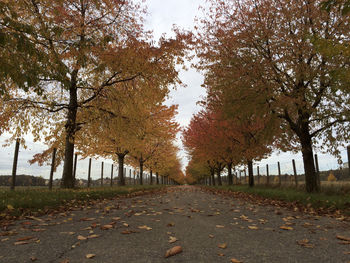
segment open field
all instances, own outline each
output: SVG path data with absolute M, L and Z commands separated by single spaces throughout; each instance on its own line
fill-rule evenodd
M 7 188 L 0 189 L 0 211 L 8 210 L 12 210 L 13 213 L 19 213 L 20 210 L 27 209 L 31 211 L 40 211 L 47 208 L 54 208 L 71 201 L 83 201 L 112 198 L 118 195 L 125 195 L 140 191 L 150 191 L 160 189 L 165 186 L 149 185 L 142 186 L 138 185 L 137 186 L 111 187 L 104 187 L 88 188 L 72 190 L 56 188 L 51 191 L 46 188 L 40 187 L 20 187 L 16 188 L 16 191 L 11 191 Z
M 340 189 L 344 186 L 340 185 L 336 186 L 333 185 L 324 187 L 320 193 L 307 193 L 301 188 L 290 187 L 266 186 L 259 185 L 252 188 L 247 185 L 236 185 L 232 186 L 224 186 L 204 187 L 210 189 L 225 190 L 233 192 L 240 192 L 249 194 L 269 199 L 276 200 L 284 201 L 292 203 L 294 202 L 303 205 L 317 209 L 323 208 L 333 210 L 341 210 L 346 214 L 350 215 L 350 195 L 344 193 L 336 189 Z

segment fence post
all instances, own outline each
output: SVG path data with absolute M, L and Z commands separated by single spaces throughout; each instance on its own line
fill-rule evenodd
M 294 174 L 295 183 L 296 187 L 298 186 L 298 182 L 297 175 L 296 166 L 294 158 L 292 161 Z
M 260 184 L 260 175 L 259 166 L 257 166 L 257 172 L 258 180 L 258 184 Z
M 267 185 L 269 185 L 270 178 L 269 177 L 269 166 L 270 165 L 266 164 L 266 168 L 267 178 Z
M 91 164 L 92 160 L 90 157 L 89 161 L 88 172 L 88 181 L 87 186 L 89 189 L 91 182 Z
M 319 155 L 315 154 L 315 164 L 316 170 L 317 182 L 319 190 L 320 188 L 320 184 L 321 186 L 320 179 L 320 173 L 319 169 L 318 156 Z
M 279 186 L 281 186 L 281 173 L 280 162 L 278 162 L 278 172 L 279 182 Z
M 348 147 L 347 145 L 347 150 L 348 164 L 348 172 L 350 177 L 350 144 Z
M 113 163 L 111 166 L 111 174 L 110 185 L 112 188 L 113 182 Z
M 76 174 L 77 164 L 77 160 L 78 154 L 75 154 L 74 163 L 73 171 L 73 175 L 74 187 L 76 184 L 75 185 L 76 180 Z
M 57 150 L 55 147 L 53 150 L 52 158 L 51 167 L 50 175 L 49 184 L 49 190 L 52 190 L 53 178 L 55 163 L 56 154 Z
M 101 167 L 101 186 L 103 186 L 103 178 L 104 166 L 104 162 L 102 162 Z
M 13 190 L 15 189 L 16 179 L 17 166 L 18 160 L 18 156 L 20 143 L 20 139 L 18 138 L 17 137 L 16 141 L 14 157 L 13 163 L 12 176 L 11 186 L 11 190 Z

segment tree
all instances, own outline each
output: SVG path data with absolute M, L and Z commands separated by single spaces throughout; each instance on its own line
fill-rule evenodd
M 183 55 L 184 45 L 182 37 L 177 33 L 177 39 L 169 39 L 161 38 L 157 47 L 151 43 L 151 35 L 143 29 L 143 21 L 142 17 L 145 13 L 141 6 L 131 1 L 107 0 L 96 1 L 92 0 L 28 1 L 7 1 L 17 12 L 17 16 L 10 17 L 15 23 L 23 21 L 31 28 L 24 36 L 26 41 L 32 44 L 34 48 L 44 55 L 45 60 L 50 62 L 41 66 L 39 71 L 35 71 L 38 82 L 29 83 L 27 94 L 19 93 L 16 85 L 9 87 L 9 95 L 3 103 L 1 119 L 7 120 L 6 124 L 12 127 L 14 138 L 31 130 L 36 140 L 44 138 L 51 148 L 54 143 L 65 146 L 62 154 L 64 162 L 62 181 L 62 186 L 72 188 L 74 184 L 72 173 L 74 148 L 77 135 L 87 121 L 78 118 L 83 110 L 91 106 L 92 102 L 99 99 L 103 91 L 117 84 L 139 79 L 150 83 L 157 80 L 164 86 L 178 83 L 177 72 L 174 61 L 182 60 L 178 58 Z M 6 32 L 21 32 L 20 28 L 1 28 Z M 12 15 L 6 12 L 1 14 L 3 21 Z M 15 108 L 18 115 L 10 114 Z M 64 139 L 64 144 L 55 141 Z M 43 92 L 36 94 L 36 89 Z M 43 131 L 49 135 L 43 136 Z
M 332 8 L 329 13 L 320 8 L 320 1 L 315 0 L 302 2 L 295 0 L 289 1 L 285 0 L 279 1 L 265 0 L 259 1 L 251 0 L 237 1 L 212 1 L 213 5 L 208 14 L 210 19 L 202 21 L 202 25 L 198 35 L 198 54 L 201 59 L 200 68 L 207 70 L 206 79 L 215 86 L 224 86 L 235 94 L 236 99 L 231 102 L 241 106 L 240 112 L 251 112 L 265 116 L 271 114 L 281 119 L 280 126 L 286 134 L 281 134 L 280 145 L 284 144 L 295 150 L 301 149 L 303 156 L 306 179 L 306 191 L 311 192 L 318 191 L 317 177 L 313 160 L 313 147 L 316 141 L 323 141 L 322 146 L 328 145 L 333 153 L 337 153 L 336 148 L 344 142 L 350 136 L 343 125 L 347 120 L 349 95 L 336 87 L 339 80 L 332 77 L 331 72 L 340 68 L 347 68 L 349 57 L 339 54 L 333 57 L 325 57 L 314 44 L 314 39 L 324 39 L 339 43 L 348 40 L 350 33 L 348 29 L 349 17 L 342 16 L 341 12 L 336 8 Z

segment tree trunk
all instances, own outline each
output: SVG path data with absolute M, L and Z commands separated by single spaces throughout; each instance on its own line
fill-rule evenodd
M 221 186 L 222 186 L 221 173 L 221 169 L 219 168 L 217 169 L 218 181 L 218 185 Z
M 304 167 L 305 173 L 305 181 L 306 191 L 310 193 L 313 192 L 317 192 L 319 191 L 319 187 L 317 181 L 317 176 L 314 163 L 312 146 L 312 142 L 311 137 L 307 129 L 300 137 Z
M 228 172 L 228 183 L 229 185 L 233 185 L 233 181 L 232 168 L 232 162 L 227 164 Z
M 142 158 L 139 162 L 140 172 L 140 180 L 139 178 L 140 185 L 143 185 L 143 163 Z
M 212 168 L 210 169 L 211 171 L 212 183 L 214 187 L 216 185 L 215 180 L 215 170 Z
M 152 186 L 153 182 L 153 172 L 154 171 L 150 170 L 150 183 Z
M 156 184 L 159 185 L 159 175 L 157 171 L 156 174 Z
M 249 186 L 252 187 L 254 186 L 254 181 L 253 166 L 253 162 L 252 160 L 248 160 L 248 170 L 249 182 Z
M 63 170 L 61 186 L 63 188 L 74 188 L 73 167 L 74 145 L 76 129 L 76 121 L 78 104 L 77 100 L 76 75 L 78 73 L 73 73 L 72 82 L 70 90 L 69 104 L 65 129 L 66 134 L 65 141 L 64 165 Z
M 118 156 L 118 185 L 121 186 L 125 186 L 124 168 L 124 160 L 125 154 L 117 154 Z

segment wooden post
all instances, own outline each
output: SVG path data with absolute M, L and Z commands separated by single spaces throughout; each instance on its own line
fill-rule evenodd
M 78 154 L 75 154 L 74 162 L 73 171 L 73 175 L 74 187 L 76 184 L 75 185 L 76 178 L 76 174 L 77 164 L 77 160 Z
M 89 161 L 88 172 L 88 181 L 87 186 L 89 189 L 91 182 L 91 166 L 92 160 L 90 157 Z
M 347 145 L 347 150 L 348 164 L 348 172 L 350 177 L 350 144 L 348 147 Z
M 316 170 L 317 182 L 319 190 L 320 188 L 320 184 L 321 186 L 320 179 L 320 173 L 319 169 L 318 156 L 319 155 L 315 154 L 315 164 Z
M 281 186 L 281 173 L 280 162 L 278 162 L 278 172 L 279 182 L 279 186 Z
M 104 166 L 104 162 L 102 162 L 101 167 L 101 186 L 103 186 L 103 178 Z
M 292 161 L 294 174 L 295 184 L 297 186 L 298 186 L 298 182 L 297 175 L 296 166 L 294 158 Z
M 258 184 L 260 184 L 260 173 L 259 166 L 257 166 L 257 172 L 258 180 Z
M 315 163 L 316 171 L 317 181 L 318 189 L 321 189 L 321 182 L 320 173 L 320 169 L 318 165 L 318 157 L 316 153 L 315 155 Z
M 111 172 L 110 185 L 112 188 L 113 182 L 113 163 L 111 166 Z
M 270 178 L 269 177 L 269 166 L 270 165 L 266 164 L 266 168 L 267 178 L 267 185 L 269 185 Z
M 52 157 L 51 168 L 50 173 L 49 186 L 49 190 L 52 190 L 53 178 L 54 171 L 55 165 L 55 161 L 57 149 L 55 148 L 54 147 Z
M 14 157 L 13 163 L 12 176 L 11 186 L 11 190 L 15 190 L 16 178 L 17 166 L 18 160 L 18 156 L 20 143 L 20 139 L 18 138 L 17 137 L 16 141 Z
M 132 174 L 131 167 L 129 170 L 129 185 L 131 185 Z

